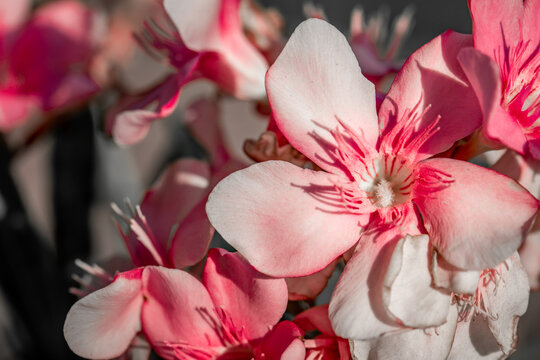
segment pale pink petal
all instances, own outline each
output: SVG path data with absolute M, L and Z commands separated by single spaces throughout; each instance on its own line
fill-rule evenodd
M 538 198 L 540 195 L 540 160 L 535 160 L 529 157 L 526 158 L 510 150 L 508 150 L 492 167 L 492 169 L 517 181 L 533 195 Z
M 519 254 L 521 259 L 522 264 L 528 274 L 529 280 L 529 284 L 532 290 L 539 290 L 540 286 L 540 216 L 537 215 L 534 225 L 524 242 L 522 246 L 519 250 Z
M 130 145 L 137 142 L 146 136 L 153 121 L 169 116 L 174 110 L 178 101 L 183 81 L 175 75 L 171 75 L 168 79 L 154 88 L 143 94 L 125 98 L 110 110 L 107 115 L 107 131 L 111 133 L 118 144 L 125 145 Z
M 142 278 L 144 290 L 145 302 L 142 309 L 142 324 L 144 333 L 158 354 L 168 359 L 177 358 L 183 358 L 185 354 L 182 350 L 198 349 L 212 353 L 214 347 L 222 345 L 217 334 L 222 324 L 218 317 L 213 303 L 207 291 L 201 282 L 188 273 L 181 270 L 171 269 L 160 267 L 146 267 Z
M 406 326 L 414 328 L 425 328 L 438 326 L 446 322 L 451 300 L 449 295 L 431 287 L 432 280 L 428 264 L 429 256 L 429 237 L 425 235 L 407 236 L 399 241 L 395 247 L 384 279 L 383 296 L 383 301 L 389 314 L 399 322 Z
M 441 255 L 451 264 L 465 270 L 479 270 L 495 266 L 511 255 L 520 245 L 529 229 L 539 207 L 539 202 L 514 180 L 490 170 L 462 161 L 450 159 L 428 159 L 419 164 L 419 177 L 428 177 L 435 171 L 452 179 L 450 183 L 427 186 L 420 182 L 414 190 L 414 200 L 424 218 L 424 224 L 432 242 Z
M 205 197 L 186 215 L 178 225 L 176 232 L 172 236 L 170 248 L 170 254 L 171 262 L 177 268 L 181 269 L 195 264 L 202 260 L 207 251 L 214 233 L 214 229 L 211 225 L 206 214 L 205 208 L 207 197 Z
M 452 305 L 445 323 L 439 327 L 426 329 L 407 330 L 394 334 L 386 335 L 370 342 L 366 341 L 351 341 L 351 350 L 354 359 L 358 360 L 377 359 L 417 359 L 421 360 L 446 359 L 450 351 L 456 327 L 458 317 L 456 307 Z
M 488 326 L 487 319 L 481 315 L 477 315 L 468 320 L 460 321 L 457 326 L 451 350 L 447 360 L 477 359 L 490 360 L 497 360 L 505 357 L 503 352 L 500 349 Z
M 289 300 L 301 300 L 314 299 L 323 291 L 327 284 L 329 279 L 332 275 L 335 268 L 340 259 L 339 257 L 320 271 L 310 275 L 301 277 L 289 278 L 285 279 L 287 284 L 289 295 Z
M 166 252 L 169 245 L 169 241 L 173 234 L 173 227 L 183 220 L 197 204 L 203 200 L 208 191 L 208 187 L 210 183 L 210 170 L 208 166 L 205 162 L 193 159 L 181 159 L 170 165 L 163 173 L 154 185 L 145 194 L 144 198 L 141 203 L 141 210 L 144 215 L 157 243 L 154 245 L 163 252 L 162 253 Z
M 338 336 L 350 339 L 367 340 L 375 338 L 383 334 L 404 329 L 398 323 L 388 315 L 383 304 L 383 289 L 385 274 L 397 243 L 402 236 L 397 228 L 393 228 L 383 233 L 376 231 L 363 235 L 360 240 L 353 256 L 347 264 L 334 290 L 329 307 L 329 315 L 334 331 Z
M 198 69 L 203 75 L 215 81 L 222 87 L 229 91 L 239 98 L 259 98 L 265 96 L 264 77 L 268 66 L 265 60 L 243 34 L 239 10 L 239 0 L 203 0 L 194 2 L 189 0 L 164 0 L 164 6 L 177 28 L 182 39 L 188 48 L 201 53 L 209 52 L 214 54 L 204 58 Z
M 141 275 L 142 269 L 138 269 L 119 274 L 111 284 L 86 296 L 75 303 L 67 314 L 64 326 L 64 336 L 71 350 L 81 357 L 92 359 L 110 359 L 121 355 L 128 347 L 135 336 L 141 329 L 141 308 L 143 301 L 141 282 Z
M 506 111 L 501 108 L 501 84 L 499 67 L 490 57 L 471 47 L 466 47 L 461 50 L 458 55 L 458 59 L 475 92 L 483 112 L 483 126 L 484 132 L 488 138 L 504 144 L 504 145 L 522 153 L 526 152 L 526 144 L 527 140 L 520 125 Z
M 470 85 L 457 60 L 457 55 L 462 48 L 472 45 L 471 35 L 460 34 L 452 31 L 447 31 L 429 42 L 410 56 L 396 77 L 379 111 L 379 118 L 381 122 L 381 128 L 385 129 L 384 134 L 392 129 L 397 122 L 404 121 L 411 121 L 405 113 L 417 107 L 416 114 L 420 114 L 426 107 L 431 106 L 422 119 L 416 130 L 418 134 L 428 126 L 440 115 L 438 131 L 428 139 L 420 149 L 418 159 L 425 158 L 446 150 L 452 146 L 454 142 L 470 134 L 481 124 L 482 114 L 474 92 Z
M 345 172 L 331 152 L 338 146 L 330 132 L 336 130 L 341 122 L 363 137 L 367 148 L 374 148 L 378 137 L 378 132 L 374 85 L 362 75 L 356 59 L 345 37 L 331 25 L 322 20 L 309 19 L 299 25 L 276 61 L 267 73 L 266 82 L 269 100 L 276 123 L 291 144 L 325 170 L 332 172 Z
M 304 169 L 283 161 L 268 161 L 250 166 L 231 175 L 220 182 L 211 193 L 207 206 L 207 211 L 210 221 L 217 231 L 258 270 L 272 276 L 281 277 L 304 276 L 321 270 L 358 241 L 360 224 L 363 219 L 346 211 L 332 182 L 341 180 L 338 176 L 319 171 Z
M 277 323 L 285 311 L 287 304 L 287 288 L 284 280 L 271 278 L 258 272 L 237 253 L 229 253 L 222 249 L 210 249 L 203 275 L 203 282 L 216 306 L 226 311 L 230 316 L 236 327 L 244 329 L 247 339 L 256 339 L 265 336 L 269 329 Z
M 499 274 L 500 277 L 496 283 L 492 281 L 488 283 L 483 294 L 486 298 L 487 310 L 490 315 L 488 322 L 489 327 L 501 349 L 507 356 L 514 352 L 517 344 L 517 327 L 520 316 L 524 314 L 527 309 L 529 297 L 529 288 L 527 275 L 520 262 L 519 255 L 516 253 L 500 265 L 495 269 Z
M 288 321 L 282 321 L 275 326 L 267 336 L 263 339 L 262 343 L 255 348 L 254 351 L 256 359 L 271 359 L 294 360 L 304 360 L 306 351 L 304 345 L 300 337 L 303 336 L 303 332 L 292 322 Z
M 516 45 L 520 38 L 520 22 L 523 16 L 523 0 L 507 0 L 498 2 L 494 7 L 492 3 L 481 0 L 469 0 L 469 6 L 473 23 L 474 47 L 495 60 L 503 46 L 512 47 Z
M 452 292 L 460 294 L 465 294 L 474 295 L 477 289 L 481 271 L 468 271 L 460 269 L 450 264 L 438 253 L 434 252 L 432 259 L 431 269 L 431 273 L 433 280 L 433 286 L 440 289 L 445 290 L 449 293 Z
M 332 328 L 328 314 L 328 304 L 325 305 L 322 305 L 311 308 L 299 314 L 294 318 L 294 322 L 302 329 L 307 332 L 315 330 L 320 331 L 323 335 L 327 335 L 336 336 Z
M 190 131 L 196 139 L 209 153 L 213 168 L 220 168 L 230 157 L 227 149 L 224 143 L 219 123 L 219 111 L 217 99 L 207 98 L 203 98 L 192 103 L 186 111 L 184 117 L 184 122 Z

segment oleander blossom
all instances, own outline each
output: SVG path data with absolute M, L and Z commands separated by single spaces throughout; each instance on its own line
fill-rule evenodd
M 480 125 L 481 113 L 475 95 L 457 61 L 456 55 L 462 48 L 471 44 L 471 37 L 449 31 L 431 41 L 412 55 L 397 76 L 377 115 L 374 86 L 364 77 L 346 40 L 336 29 L 322 20 L 310 19 L 299 26 L 267 74 L 266 87 L 276 124 L 292 146 L 312 160 L 322 171 L 303 169 L 283 161 L 270 161 L 253 165 L 226 178 L 211 193 L 207 207 L 209 219 L 219 233 L 260 271 L 273 276 L 304 276 L 320 270 L 359 241 L 359 246 L 373 241 L 377 247 L 385 244 L 377 238 L 384 232 L 415 235 L 424 232 L 428 234 L 432 245 L 448 263 L 461 269 L 479 270 L 495 266 L 508 257 L 518 248 L 538 208 L 538 201 L 514 180 L 490 170 L 457 160 L 431 157 L 451 147 L 454 142 L 468 135 Z M 351 282 L 336 289 L 333 295 L 339 305 L 331 308 L 330 315 L 336 334 L 346 338 L 355 338 L 357 327 L 365 321 L 354 308 L 355 281 L 352 275 Z M 358 267 L 353 257 L 345 269 Z
M 96 359 L 108 359 L 121 355 L 129 346 L 134 336 L 142 332 L 155 351 L 164 359 L 259 359 L 278 358 L 285 353 L 291 359 L 304 359 L 305 349 L 301 340 L 302 331 L 291 322 L 279 322 L 287 303 L 287 292 L 284 280 L 268 278 L 254 270 L 240 255 L 213 248 L 209 253 L 203 276 L 202 282 L 185 271 L 154 266 L 143 267 L 118 274 L 111 284 L 86 296 L 73 305 L 66 318 L 64 329 L 65 337 L 71 349 L 81 357 Z
M 482 133 L 492 147 L 503 145 L 523 155 L 528 154 L 536 159 L 540 159 L 540 74 L 540 37 L 539 33 L 540 13 L 538 9 L 540 2 L 536 0 L 506 0 L 497 2 L 497 6 L 481 0 L 469 0 L 469 6 L 473 22 L 474 48 L 464 49 L 459 55 L 459 59 L 476 92 L 484 112 L 483 129 Z

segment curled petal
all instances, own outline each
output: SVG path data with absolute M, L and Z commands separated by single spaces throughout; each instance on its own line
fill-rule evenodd
M 443 257 L 436 253 L 433 254 L 431 268 L 431 272 L 433 280 L 433 286 L 440 289 L 445 290 L 449 293 L 452 292 L 460 294 L 467 294 L 472 295 L 476 292 L 481 271 L 468 271 L 460 269 L 448 263 Z
M 417 328 L 424 328 L 438 326 L 446 322 L 450 301 L 450 296 L 431 287 L 431 277 L 428 265 L 428 256 L 429 238 L 425 234 L 412 237 L 408 236 L 400 240 L 394 249 L 384 281 L 383 294 L 383 300 L 389 314 L 408 327 Z

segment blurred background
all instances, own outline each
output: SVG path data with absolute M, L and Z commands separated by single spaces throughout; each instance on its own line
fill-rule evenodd
M 133 204 L 139 203 L 144 192 L 171 161 L 183 157 L 208 158 L 205 150 L 190 134 L 183 122 L 183 114 L 189 104 L 202 95 L 215 93 L 214 85 L 204 80 L 193 82 L 184 88 L 178 108 L 167 120 L 156 122 L 145 139 L 130 147 L 119 147 L 104 130 L 106 111 L 122 93 L 135 93 L 149 89 L 171 73 L 171 67 L 141 50 L 130 34 L 140 30 L 147 13 L 147 0 L 86 0 L 85 4 L 99 13 L 96 35 L 102 59 L 92 70 L 102 91 L 60 113 L 48 113 L 44 116 L 35 116 L 25 124 L 6 130 L 0 145 L 0 359 L 74 359 L 63 338 L 62 327 L 68 309 L 77 298 L 67 290 L 76 284 L 71 277 L 73 273 L 83 274 L 73 263 L 78 258 L 90 263 L 128 255 L 112 218 L 111 203 L 122 204 L 129 198 Z M 471 22 L 466 1 L 418 0 L 414 1 L 390 0 L 383 1 L 323 0 L 313 3 L 324 9 L 327 19 L 344 33 L 348 34 L 351 10 L 360 5 L 368 15 L 384 9 L 392 20 L 410 5 L 414 10 L 414 27 L 401 52 L 401 59 L 405 58 L 416 49 L 447 29 L 471 34 Z M 228 98 L 222 100 L 220 124 L 224 139 L 233 156 L 246 162 L 251 161 L 243 154 L 242 145 L 246 138 L 256 139 L 266 127 L 265 118 L 258 115 L 252 104 Z M 540 296 L 532 292 L 528 312 L 520 319 L 520 343 L 513 359 L 540 359 L 540 353 Z M 39 45 L 39 37 L 32 37 L 24 54 L 29 66 L 47 69 L 54 68 L 56 55 L 65 51 L 65 43 L 57 44 L 54 54 Z M 302 1 L 278 0 L 260 0 L 261 5 L 278 9 L 285 20 L 286 37 L 305 18 Z M 28 24 L 34 12 L 50 1 L 35 1 L 22 24 Z M 0 12 L 10 3 L 23 0 L 1 0 Z M 31 77 L 39 82 L 40 74 Z M 0 18 L 0 26 L 7 21 Z

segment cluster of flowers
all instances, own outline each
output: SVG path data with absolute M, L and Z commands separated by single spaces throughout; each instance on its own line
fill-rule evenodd
M 245 153 L 257 163 L 248 166 L 230 156 L 217 126 L 220 97 L 200 99 L 192 104 L 183 116 L 192 133 L 207 150 L 211 162 L 183 158 L 172 164 L 129 215 L 114 205 L 132 264 L 108 272 L 101 267 L 78 263 L 93 277 L 80 280 L 82 287 L 73 291 L 81 297 L 68 312 L 63 332 L 70 347 L 77 355 L 90 359 L 129 358 L 154 352 L 166 359 L 341 359 L 396 358 L 451 359 L 507 357 L 516 348 L 518 319 L 526 311 L 530 288 L 540 286 L 540 243 L 534 221 L 540 207 L 537 177 L 540 162 L 540 31 L 540 0 L 469 0 L 474 34 L 461 34 L 448 30 L 414 52 L 402 65 L 396 57 L 413 21 L 409 10 L 397 18 L 388 39 L 383 15 L 366 20 L 359 9 L 353 10 L 349 39 L 327 22 L 323 10 L 306 6 L 307 17 L 286 42 L 282 34 L 283 20 L 277 11 L 265 9 L 247 0 L 152 0 L 154 10 L 135 39 L 150 54 L 166 58 L 175 71 L 151 90 L 123 97 L 109 112 L 105 126 L 118 144 L 130 145 L 144 138 L 153 122 L 173 113 L 183 87 L 202 77 L 213 82 L 225 93 L 250 102 L 268 119 L 268 131 L 244 144 Z M 0 91 L 0 128 L 7 130 L 19 124 L 31 110 L 56 111 L 92 96 L 104 88 L 104 57 L 111 58 L 107 45 L 95 43 L 89 36 L 100 29 L 98 13 L 72 0 L 59 1 L 42 7 L 28 20 L 26 0 L 2 4 L 0 11 L 11 16 L 0 18 L 0 57 L 2 76 Z M 328 278 L 345 264 L 329 303 L 295 311 L 290 306 L 296 300 L 307 306 L 327 287 Z M 467 161 L 491 149 L 508 149 L 490 170 Z M 236 251 L 209 249 L 215 229 Z M 43 67 L 31 67 L 29 51 L 56 54 L 58 58 L 44 59 Z M 68 52 L 57 49 L 78 36 L 80 46 Z

